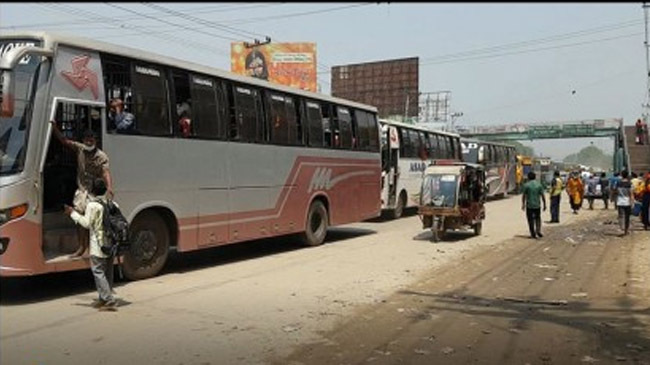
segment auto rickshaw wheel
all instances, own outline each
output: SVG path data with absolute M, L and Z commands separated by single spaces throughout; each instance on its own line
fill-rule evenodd
M 476 236 L 481 235 L 482 229 L 482 223 L 480 222 L 478 223 L 476 223 L 473 228 L 474 228 L 474 233 Z

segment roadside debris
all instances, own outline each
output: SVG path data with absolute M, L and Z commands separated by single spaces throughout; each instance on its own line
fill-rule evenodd
M 579 292 L 571 294 L 572 297 L 579 298 L 583 298 L 588 296 L 588 293 L 582 292 Z
M 451 347 L 443 347 L 445 348 L 441 349 L 441 352 L 446 355 L 449 355 L 455 352 L 455 350 Z

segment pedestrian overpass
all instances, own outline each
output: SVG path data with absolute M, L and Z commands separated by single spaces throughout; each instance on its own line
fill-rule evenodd
M 538 123 L 519 123 L 508 125 L 493 125 L 468 127 L 458 126 L 455 131 L 463 137 L 491 141 L 533 140 L 546 139 L 583 138 L 606 137 L 614 137 L 615 151 L 613 158 L 613 166 L 615 171 L 630 168 L 628 149 L 624 131 L 622 118 L 613 118 L 611 119 L 598 119 L 574 121 Z

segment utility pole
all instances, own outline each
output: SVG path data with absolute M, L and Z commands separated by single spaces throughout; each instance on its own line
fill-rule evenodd
M 408 115 L 409 99 L 409 95 L 407 90 L 405 90 L 406 97 L 405 102 L 405 107 L 404 118 L 403 122 L 406 122 Z
M 644 0 L 643 5 L 643 17 L 645 20 L 645 40 L 643 43 L 645 47 L 645 54 L 646 76 L 646 94 L 645 103 L 643 106 L 643 118 L 646 123 L 648 122 L 648 110 L 650 107 L 650 51 L 648 41 L 648 5 Z

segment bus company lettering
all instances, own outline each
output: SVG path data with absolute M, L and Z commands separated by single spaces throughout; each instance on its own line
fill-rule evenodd
M 36 43 L 32 42 L 12 42 L 10 43 L 0 44 L 0 58 L 4 57 L 5 54 L 13 49 L 17 48 L 26 47 L 34 47 Z M 25 55 L 19 62 L 19 64 L 28 64 L 31 60 L 31 56 L 29 55 Z
M 160 77 L 160 73 L 159 71 L 155 69 L 138 66 L 135 66 L 135 71 L 139 73 L 151 76 Z
M 332 168 L 327 168 L 317 167 L 313 175 L 310 183 L 307 192 L 310 193 L 315 190 L 328 190 L 331 188 L 332 184 L 331 178 L 332 174 Z
M 425 171 L 427 164 L 424 162 L 411 162 L 410 165 L 409 172 L 421 172 Z

